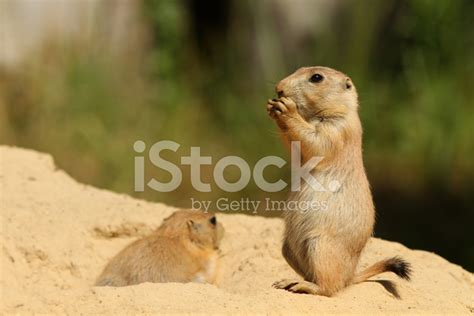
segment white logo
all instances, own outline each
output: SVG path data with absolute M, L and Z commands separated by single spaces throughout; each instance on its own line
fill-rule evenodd
M 283 158 L 275 156 L 266 156 L 260 159 L 252 169 L 245 160 L 237 156 L 226 156 L 217 161 L 213 170 L 213 178 L 216 185 L 222 190 L 229 192 L 237 192 L 245 188 L 252 178 L 260 189 L 266 192 L 277 192 L 285 189 L 288 184 L 281 179 L 273 183 L 266 180 L 263 175 L 265 168 L 269 166 L 275 166 L 281 169 L 287 163 Z M 180 144 L 170 140 L 163 140 L 152 145 L 148 152 L 148 157 L 152 165 L 168 172 L 171 176 L 171 180 L 167 182 L 161 182 L 153 177 L 145 182 L 145 159 L 143 155 L 135 156 L 134 162 L 135 180 L 135 192 L 143 192 L 146 186 L 160 192 L 171 192 L 179 187 L 183 177 L 181 169 L 175 164 L 162 158 L 159 154 L 163 151 L 168 150 L 175 152 L 180 148 Z M 315 191 L 328 191 L 335 192 L 340 188 L 340 183 L 334 180 L 329 183 L 327 190 L 314 177 L 311 172 L 324 157 L 313 157 L 301 166 L 301 142 L 291 142 L 291 191 L 300 191 L 302 179 Z M 201 147 L 190 147 L 189 156 L 181 156 L 181 165 L 190 165 L 190 177 L 193 188 L 200 192 L 211 192 L 211 183 L 204 183 L 201 178 L 201 165 L 213 165 L 213 160 L 211 156 L 201 156 Z M 228 182 L 224 177 L 224 170 L 230 166 L 236 166 L 240 171 L 240 178 L 234 182 Z M 146 151 L 146 144 L 138 139 L 133 146 L 135 152 L 141 154 Z

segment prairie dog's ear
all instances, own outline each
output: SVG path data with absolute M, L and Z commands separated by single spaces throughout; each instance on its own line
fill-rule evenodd
M 351 89 L 353 85 L 353 84 L 350 78 L 346 78 L 345 83 L 345 88 L 347 89 Z
M 192 220 L 188 220 L 187 223 L 187 225 L 190 231 L 193 232 L 199 232 L 201 230 L 202 226 L 200 223 L 196 223 L 196 222 Z

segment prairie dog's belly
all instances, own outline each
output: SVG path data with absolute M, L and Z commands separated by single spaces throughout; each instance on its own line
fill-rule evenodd
M 344 177 L 341 173 L 333 172 L 315 174 L 314 176 L 325 190 L 321 191 L 314 190 L 310 185 L 303 181 L 300 191 L 290 193 L 287 203 L 290 208 L 285 211 L 286 235 L 293 235 L 287 238 L 316 237 L 322 234 L 329 234 L 336 237 L 349 237 L 355 234 L 369 234 L 372 229 L 374 221 L 374 214 L 373 205 L 368 184 L 366 178 L 355 177 L 351 174 L 345 174 Z M 337 190 L 332 191 L 326 188 L 335 189 L 330 185 L 336 178 L 340 186 Z M 303 208 L 291 209 L 297 202 L 302 206 L 311 205 L 308 209 Z

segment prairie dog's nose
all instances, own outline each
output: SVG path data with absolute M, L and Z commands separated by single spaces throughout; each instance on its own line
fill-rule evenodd
M 278 96 L 278 98 L 280 98 L 284 96 L 285 94 L 283 87 L 283 84 L 281 80 L 277 85 L 276 84 L 275 90 Z

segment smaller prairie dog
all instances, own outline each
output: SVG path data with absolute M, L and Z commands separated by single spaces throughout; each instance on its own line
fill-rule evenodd
M 222 225 L 218 223 L 215 215 L 191 210 L 181 210 L 174 213 L 163 221 L 162 225 L 151 235 L 134 242 L 121 251 L 109 262 L 96 282 L 95 286 L 125 286 L 148 282 L 156 283 L 173 282 L 185 283 L 189 282 L 208 283 L 215 283 L 218 273 L 218 248 L 224 233 Z

